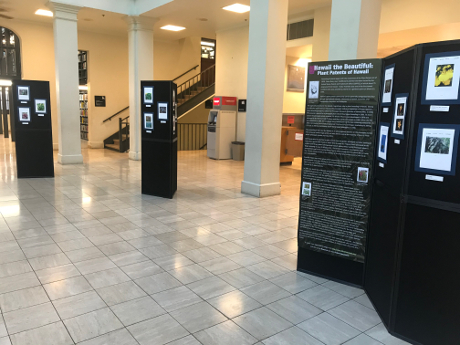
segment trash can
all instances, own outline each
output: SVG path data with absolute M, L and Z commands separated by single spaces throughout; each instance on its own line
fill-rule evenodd
M 232 154 L 233 160 L 238 161 L 242 161 L 244 160 L 245 148 L 245 143 L 243 142 L 236 141 L 232 142 Z

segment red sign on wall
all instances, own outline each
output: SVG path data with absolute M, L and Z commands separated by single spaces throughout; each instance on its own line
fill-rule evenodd
M 235 106 L 236 106 L 237 102 L 237 98 L 235 97 L 222 97 L 222 105 Z
M 217 97 L 213 99 L 213 105 L 216 106 L 220 106 L 220 99 L 221 98 Z
M 287 119 L 287 123 L 290 124 L 294 124 L 295 122 L 295 116 L 288 116 Z

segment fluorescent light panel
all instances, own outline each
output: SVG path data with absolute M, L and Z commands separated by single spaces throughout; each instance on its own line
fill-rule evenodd
M 79 88 L 79 90 L 88 90 L 89 89 L 88 86 L 82 85 L 80 85 Z
M 10 80 L 0 80 L 0 86 L 12 86 L 12 81 Z
M 203 41 L 201 43 L 202 46 L 207 46 L 214 47 L 215 45 L 215 44 L 211 42 L 207 42 Z
M 245 5 L 237 3 L 235 3 L 235 4 L 227 6 L 223 8 L 225 10 L 234 12 L 239 13 L 245 13 L 250 11 L 250 6 Z
M 45 16 L 49 17 L 53 17 L 53 12 L 49 11 L 50 10 L 39 9 L 34 13 L 37 15 Z
M 180 31 L 185 29 L 187 28 L 179 26 L 171 25 L 167 25 L 160 28 L 164 30 L 175 31 Z

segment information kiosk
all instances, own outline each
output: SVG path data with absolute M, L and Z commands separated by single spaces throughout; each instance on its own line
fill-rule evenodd
M 177 102 L 176 98 L 177 94 L 177 88 L 176 84 L 170 81 L 141 81 L 141 115 L 142 149 L 142 193 L 172 199 L 177 189 Z
M 231 146 L 236 137 L 236 127 L 237 101 L 236 97 L 214 97 L 213 102 L 213 109 L 210 111 L 208 119 L 207 144 L 207 157 L 218 160 L 228 159 L 232 159 L 232 153 Z
M 14 122 L 17 168 L 17 172 L 18 178 L 35 178 L 54 177 L 53 143 L 52 136 L 51 106 L 50 101 L 50 90 L 48 81 L 17 80 L 13 82 L 13 105 L 12 120 Z

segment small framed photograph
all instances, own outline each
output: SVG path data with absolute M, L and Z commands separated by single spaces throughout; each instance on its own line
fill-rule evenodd
M 147 130 L 153 130 L 154 126 L 153 119 L 153 113 L 144 113 L 144 128 Z
M 311 190 L 312 184 L 309 182 L 303 182 L 302 185 L 302 196 L 309 197 L 311 196 Z
M 381 123 L 379 134 L 378 150 L 378 154 L 377 159 L 383 163 L 387 163 L 388 138 L 389 134 L 390 124 L 388 123 Z
M 367 184 L 369 180 L 369 168 L 358 167 L 357 181 L 358 183 L 362 183 Z
M 288 65 L 288 70 L 287 91 L 292 92 L 303 92 L 305 91 L 306 69 L 305 67 L 296 66 L 292 65 Z
M 143 89 L 144 95 L 144 103 L 147 104 L 153 104 L 154 101 L 153 96 L 153 87 L 144 87 L 144 91 Z
M 391 136 L 400 139 L 404 139 L 404 133 L 405 119 L 407 111 L 408 101 L 409 94 L 396 94 L 395 99 L 395 108 L 393 118 L 392 131 Z
M 19 118 L 21 122 L 30 122 L 31 118 L 30 112 L 30 108 L 18 108 L 19 114 Z
M 382 95 L 382 105 L 391 105 L 392 94 L 393 86 L 394 72 L 395 68 L 395 64 L 393 64 L 386 67 L 384 74 L 383 94 Z
M 23 101 L 29 101 L 30 99 L 30 90 L 29 86 L 18 86 L 18 100 Z
M 311 99 L 318 99 L 319 97 L 319 81 L 310 81 L 309 83 L 309 87 L 308 98 Z
M 35 112 L 38 113 L 45 113 L 47 112 L 46 107 L 46 100 L 40 99 L 35 99 Z
M 158 102 L 158 119 L 161 120 L 168 120 L 168 103 L 164 102 Z

